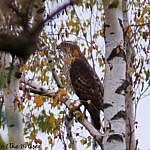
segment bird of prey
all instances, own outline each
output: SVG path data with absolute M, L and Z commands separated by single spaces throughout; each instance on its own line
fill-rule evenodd
M 74 90 L 76 94 L 79 98 L 80 99 L 80 103 L 84 105 L 84 106 L 88 111 L 90 115 L 93 126 L 98 130 L 100 130 L 101 126 L 100 115 L 100 110 L 103 110 L 103 97 L 104 91 L 103 86 L 98 76 L 94 70 L 90 65 L 83 54 L 82 54 L 78 45 L 71 41 L 64 41 L 58 45 L 57 48 L 61 50 L 63 53 L 65 57 L 69 57 L 71 61 L 70 62 L 69 67 L 69 71 L 71 83 Z

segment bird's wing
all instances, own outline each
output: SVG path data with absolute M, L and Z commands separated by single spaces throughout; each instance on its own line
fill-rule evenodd
M 75 91 L 79 98 L 79 99 L 84 100 L 89 100 L 101 98 L 103 97 L 103 86 L 97 75 L 88 62 L 85 58 L 86 57 L 77 57 L 79 58 L 75 58 L 75 59 L 71 64 L 70 73 L 70 77 L 72 84 L 73 87 Z

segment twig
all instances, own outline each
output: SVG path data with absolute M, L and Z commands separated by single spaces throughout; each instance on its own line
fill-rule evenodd
M 57 74 L 53 63 L 53 59 L 50 57 L 48 57 L 48 63 L 51 64 L 52 64 L 52 75 L 58 87 L 59 88 L 63 88 L 63 84 L 62 84 L 60 79 Z
M 42 22 L 42 25 L 46 25 L 44 24 L 51 20 L 53 20 L 54 15 L 55 16 L 60 12 L 65 9 L 69 6 L 74 4 L 76 1 L 77 0 L 70 0 L 70 2 L 69 2 L 65 4 L 64 4 L 58 8 L 53 12 L 51 13 L 53 14 L 48 15 L 46 19 Z
M 61 88 L 63 88 L 63 86 L 60 80 L 57 75 L 55 68 L 52 69 L 52 74 L 58 87 Z
M 141 26 L 150 25 L 150 23 L 144 23 L 142 24 L 131 24 L 130 26 L 138 27 Z

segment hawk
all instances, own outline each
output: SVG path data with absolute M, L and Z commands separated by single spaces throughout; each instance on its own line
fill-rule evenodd
M 69 67 L 69 71 L 71 83 L 74 90 L 76 94 L 79 98 L 80 99 L 80 103 L 84 105 L 84 106 L 88 111 L 90 115 L 93 126 L 98 130 L 100 130 L 101 126 L 100 115 L 100 110 L 103 110 L 103 97 L 104 91 L 103 86 L 98 76 L 94 70 L 90 65 L 83 54 L 81 52 L 79 46 L 74 43 L 75 42 L 68 41 L 64 41 L 58 45 L 56 49 L 60 49 L 63 53 L 65 57 L 69 57 L 71 61 L 70 60 Z

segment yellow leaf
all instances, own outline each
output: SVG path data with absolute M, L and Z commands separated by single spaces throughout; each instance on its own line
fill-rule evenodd
M 40 56 L 45 56 L 45 51 L 43 50 L 40 51 Z
M 138 25 L 139 24 L 143 24 L 145 20 L 144 21 L 144 17 L 141 17 L 141 18 L 137 20 Z
M 66 90 L 62 89 L 60 89 L 59 93 L 61 97 L 67 96 L 67 94 Z
M 51 127 L 54 128 L 56 126 L 55 121 L 55 119 L 54 114 L 51 113 L 49 117 L 49 122 Z
M 91 45 L 88 49 L 89 52 L 92 52 L 93 51 L 93 47 Z
M 28 69 L 28 66 L 24 64 L 20 67 L 20 72 L 23 72 Z
M 145 14 L 146 12 L 150 12 L 150 7 L 147 7 L 143 9 L 143 13 Z
M 109 72 L 109 70 L 105 69 L 103 69 L 102 72 L 106 74 L 110 73 Z
M 132 36 L 132 30 L 131 26 L 128 26 L 126 30 L 127 36 L 130 37 Z
M 54 97 L 52 105 L 53 106 L 55 107 L 56 106 L 61 102 L 64 100 L 67 95 L 67 94 L 66 90 L 62 89 L 60 89 L 55 97 Z
M 34 100 L 34 104 L 35 103 L 37 107 L 39 107 L 43 105 L 43 101 L 41 96 L 35 96 Z
M 59 95 L 56 95 L 53 100 L 53 103 L 51 105 L 54 107 L 58 105 L 59 103 Z
M 73 52 L 73 56 L 78 57 L 80 54 L 79 50 L 77 49 L 76 48 Z
M 100 36 L 104 37 L 104 31 L 102 30 L 100 30 L 99 33 Z
M 45 56 L 45 52 L 46 51 L 42 50 L 39 52 L 40 56 Z
M 63 122 L 63 118 L 58 118 L 57 120 L 57 124 L 61 124 Z
M 66 24 L 68 25 L 66 26 L 72 26 L 72 21 L 68 21 Z
M 82 145 L 83 145 L 87 143 L 87 140 L 85 139 L 81 139 L 80 141 Z
M 66 57 L 65 59 L 65 63 L 68 64 L 72 63 L 71 62 L 71 58 L 70 57 Z

